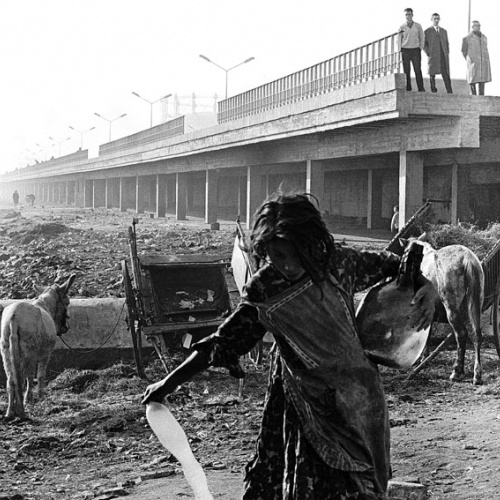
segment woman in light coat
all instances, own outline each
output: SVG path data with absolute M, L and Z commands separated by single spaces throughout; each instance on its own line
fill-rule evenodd
M 470 85 L 471 94 L 476 96 L 476 83 L 479 84 L 479 95 L 484 95 L 484 89 L 485 83 L 491 81 L 491 73 L 490 62 L 487 44 L 487 38 L 480 30 L 480 24 L 477 20 L 472 22 L 472 30 L 467 37 L 463 38 L 462 51 L 463 55 L 467 62 L 467 80 Z

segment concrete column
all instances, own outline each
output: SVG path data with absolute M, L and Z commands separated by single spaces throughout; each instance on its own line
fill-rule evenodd
M 188 173 L 184 172 L 178 172 L 176 175 L 176 220 L 185 220 L 187 215 L 187 205 L 188 199 L 187 195 L 188 191 Z
M 458 166 L 455 162 L 451 168 L 452 179 L 451 186 L 451 224 L 454 225 L 458 224 Z
M 145 178 L 140 176 L 136 176 L 136 186 L 135 184 L 136 192 L 136 212 L 139 214 L 144 213 L 145 209 L 145 204 L 144 191 L 147 187 L 145 182 Z
M 76 182 L 75 181 L 72 181 L 68 182 L 68 204 L 70 205 L 74 205 L 76 204 L 75 193 L 75 186 Z
M 76 203 L 78 207 L 84 207 L 84 186 L 85 182 L 82 178 L 77 181 L 77 194 Z
M 125 185 L 124 184 L 125 182 L 123 177 L 119 177 L 119 211 L 121 212 L 125 212 L 126 210 L 126 206 L 124 202 Z
M 399 227 L 402 228 L 408 219 L 414 214 L 416 210 L 422 206 L 423 200 L 423 154 L 419 152 L 414 152 L 400 151 L 399 174 Z
M 208 224 L 212 224 L 217 222 L 218 216 L 218 182 L 219 174 L 217 170 L 212 170 L 206 169 L 205 196 L 205 222 Z
M 247 195 L 246 218 L 246 228 L 251 229 L 252 217 L 256 210 L 266 198 L 268 185 L 267 178 L 266 166 L 249 166 L 247 169 Z M 262 183 L 264 177 L 264 187 Z
M 156 174 L 156 184 L 155 217 L 166 217 L 167 195 L 167 176 L 164 174 Z
M 322 162 L 317 161 L 307 160 L 306 163 L 306 192 L 311 194 L 315 196 L 318 200 L 319 204 L 319 208 L 322 212 L 324 209 L 323 205 L 324 199 L 324 168 Z

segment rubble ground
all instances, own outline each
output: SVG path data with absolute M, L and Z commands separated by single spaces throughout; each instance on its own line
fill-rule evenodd
M 102 370 L 66 370 L 50 381 L 46 398 L 28 407 L 29 421 L 0 422 L 0 500 L 102 500 L 122 497 L 138 500 L 193 498 L 177 461 L 160 445 L 147 424 L 140 397 L 148 382 L 137 378 L 134 365 L 120 363 Z M 419 482 L 428 486 L 432 500 L 480 500 L 497 497 L 500 486 L 500 363 L 488 335 L 482 355 L 484 375 L 484 386 L 472 386 L 473 352 L 468 350 L 465 381 L 451 384 L 449 380 L 454 357 L 453 349 L 442 353 L 411 381 L 405 381 L 406 373 L 381 367 L 391 420 L 393 474 L 395 478 Z M 210 231 L 199 218 L 177 223 L 173 218 L 159 219 L 106 210 L 89 210 L 40 207 L 22 207 L 19 216 L 8 207 L 0 210 L 0 299 L 33 297 L 31 283 L 48 284 L 71 273 L 78 274 L 72 297 L 123 297 L 120 261 L 129 257 L 127 233 L 134 216 L 139 220 L 137 227 L 139 252 L 178 253 L 204 252 L 231 255 L 235 224 L 222 222 L 220 231 Z M 266 343 L 262 367 L 243 359 L 247 375 L 242 399 L 238 398 L 238 382 L 221 369 L 210 369 L 196 377 L 168 399 L 170 409 L 186 431 L 196 456 L 205 469 L 214 498 L 226 500 L 241 498 L 244 466 L 253 454 L 266 390 L 269 347 Z M 159 360 L 150 360 L 146 368 L 148 379 L 157 380 L 165 375 Z M 4 415 L 7 402 L 5 388 L 0 387 L 0 413 Z M 186 352 L 176 352 L 178 363 Z

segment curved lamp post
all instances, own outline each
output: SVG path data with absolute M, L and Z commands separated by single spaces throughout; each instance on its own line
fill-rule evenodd
M 225 73 L 225 99 L 227 99 L 228 95 L 228 72 L 242 65 L 250 62 L 255 59 L 255 57 L 251 57 L 240 63 L 227 69 L 214 62 L 204 55 L 199 54 L 199 57 L 212 64 L 223 70 Z
M 153 118 L 153 104 L 167 98 L 171 97 L 172 95 L 171 93 L 164 96 L 154 101 L 150 101 L 142 96 L 135 92 L 132 92 L 132 94 L 150 104 L 150 128 L 152 128 Z
M 128 114 L 126 113 L 125 113 L 113 119 L 109 119 L 95 112 L 94 114 L 100 118 L 108 122 L 109 124 L 109 142 L 111 142 L 111 123 L 115 121 L 126 116 Z
M 80 142 L 80 149 L 83 150 L 83 135 L 86 133 L 95 129 L 95 126 L 92 127 L 86 130 L 82 131 L 79 130 L 70 125 L 68 125 L 69 128 L 74 131 L 80 134 L 81 141 Z
M 49 139 L 53 141 L 58 144 L 58 155 L 60 158 L 61 154 L 61 145 L 62 143 L 67 141 L 71 139 L 71 137 L 68 137 L 60 141 L 54 138 L 49 136 Z

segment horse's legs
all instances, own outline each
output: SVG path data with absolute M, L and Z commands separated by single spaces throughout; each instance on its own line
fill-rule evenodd
M 37 376 L 38 384 L 38 397 L 40 401 L 44 396 L 45 387 L 46 383 L 46 372 L 49 359 L 40 360 L 38 364 Z
M 32 402 L 32 396 L 35 374 L 35 366 L 34 366 L 30 364 L 30 365 L 26 367 L 26 390 L 24 396 L 24 404 L 25 406 Z
M 482 385 L 482 374 L 481 353 L 481 349 L 483 337 L 481 329 L 480 320 L 480 315 L 471 321 L 471 325 L 470 334 L 474 343 L 475 355 L 474 373 L 473 382 L 474 385 Z
M 468 335 L 473 340 L 475 352 L 475 356 L 473 384 L 478 385 L 482 384 L 482 369 L 480 352 L 482 341 L 482 333 L 478 319 L 471 322 L 466 314 L 457 314 L 449 318 L 449 322 L 455 333 L 457 344 L 457 353 L 452 373 L 450 377 L 451 381 L 457 381 L 462 379 L 464 375 L 464 370 L 466 347 Z
M 450 378 L 453 381 L 458 381 L 462 379 L 464 375 L 464 369 L 466 348 L 468 332 L 460 318 L 460 314 L 451 314 L 448 319 L 451 326 L 454 331 L 457 344 L 457 351 L 455 360 Z

